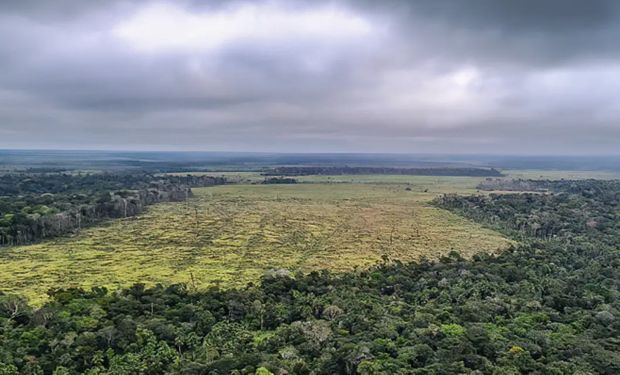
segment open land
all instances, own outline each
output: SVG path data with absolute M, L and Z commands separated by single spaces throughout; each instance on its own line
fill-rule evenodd
M 298 179 L 303 183 L 288 185 L 264 185 L 240 184 L 194 189 L 195 198 L 183 203 L 164 203 L 151 206 L 145 214 L 136 217 L 111 221 L 99 226 L 86 229 L 76 235 L 31 245 L 1 249 L 0 255 L 3 271 L 0 275 L 0 289 L 28 296 L 33 303 L 42 303 L 49 288 L 104 286 L 116 288 L 139 282 L 150 284 L 183 282 L 196 289 L 217 285 L 224 287 L 242 286 L 248 282 L 257 281 L 266 270 L 274 267 L 306 272 L 323 269 L 342 271 L 367 267 L 385 259 L 408 261 L 424 257 L 437 258 L 454 250 L 467 257 L 479 252 L 499 252 L 513 243 L 497 232 L 429 204 L 440 193 L 473 193 L 480 178 L 465 177 L 394 176 L 305 176 Z

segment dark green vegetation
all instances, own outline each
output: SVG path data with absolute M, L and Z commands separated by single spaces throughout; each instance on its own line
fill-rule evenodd
M 499 171 L 493 168 L 453 168 L 445 167 L 423 168 L 405 168 L 383 167 L 360 167 L 338 166 L 324 166 L 320 167 L 300 166 L 294 167 L 275 167 L 262 173 L 266 176 L 286 176 L 335 175 L 404 175 L 427 176 L 467 176 L 480 177 L 491 176 L 498 177 L 503 176 Z
M 22 173 L 0 175 L 0 245 L 15 245 L 31 243 L 38 240 L 78 231 L 82 228 L 105 219 L 133 216 L 143 211 L 144 206 L 158 202 L 186 200 L 191 194 L 191 186 L 206 186 L 224 183 L 224 179 L 205 176 L 173 176 L 155 177 L 145 173 L 131 174 L 106 174 Z
M 261 183 L 264 184 L 296 184 L 297 180 L 293 178 L 277 177 L 269 177 L 264 179 Z
M 452 210 L 476 221 L 481 222 L 519 238 L 531 237 L 548 240 L 555 239 L 567 244 L 587 242 L 591 245 L 601 242 L 610 246 L 618 245 L 620 241 L 620 180 L 611 181 L 589 180 L 578 181 L 519 180 L 513 183 L 507 182 L 508 186 L 521 186 L 526 190 L 540 191 L 549 190 L 555 194 L 524 193 L 520 194 L 492 194 L 488 196 L 473 196 L 465 197 L 454 195 L 446 195 L 436 201 L 439 206 Z
M 292 275 L 283 270 L 266 273 L 259 284 L 236 290 L 197 290 L 190 284 L 146 289 L 139 285 L 113 294 L 98 287 L 89 292 L 77 289 L 51 291 L 51 301 L 35 311 L 17 296 L 1 295 L 0 299 L 0 374 L 161 374 L 266 374 L 270 372 L 284 374 L 521 374 L 620 374 L 620 239 L 617 231 L 620 220 L 620 187 L 618 182 L 586 181 L 556 185 L 550 194 L 515 194 L 480 197 L 446 196 L 436 201 L 438 205 L 483 222 L 518 238 L 522 244 L 497 256 L 481 254 L 467 261 L 455 253 L 436 262 L 423 261 L 404 264 L 386 259 L 384 265 L 339 276 L 326 271 Z
M 494 191 L 492 190 L 512 191 L 535 192 L 546 192 L 550 191 L 555 192 L 573 193 L 594 195 L 618 188 L 619 180 L 611 180 L 604 182 L 590 178 L 578 183 L 574 180 L 560 179 L 551 180 L 513 179 L 487 178 L 476 187 L 481 190 Z

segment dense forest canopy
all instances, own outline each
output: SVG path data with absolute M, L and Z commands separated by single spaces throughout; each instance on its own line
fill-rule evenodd
M 224 178 L 205 176 L 158 176 L 142 173 L 131 174 L 127 173 L 115 174 L 104 173 L 86 174 L 44 173 L 16 173 L 0 176 L 0 246 L 30 243 L 39 239 L 53 237 L 71 232 L 104 219 L 133 216 L 143 211 L 145 205 L 166 201 L 181 201 L 191 196 L 191 187 L 216 185 L 225 183 Z
M 441 207 L 453 210 L 467 217 L 486 224 L 520 238 L 532 237 L 546 239 L 558 237 L 567 241 L 576 241 L 585 239 L 589 241 L 604 242 L 611 245 L 619 243 L 618 235 L 620 231 L 620 181 L 582 180 L 584 181 L 507 180 L 502 186 L 518 188 L 528 191 L 552 191 L 552 194 L 529 193 L 517 194 L 498 194 L 469 196 L 445 195 L 435 201 Z
M 477 185 L 480 190 L 491 191 L 495 190 L 510 191 L 549 192 L 547 191 L 582 194 L 587 193 L 591 195 L 595 194 L 615 192 L 620 188 L 620 180 L 601 180 L 589 179 L 578 182 L 573 180 L 562 179 L 558 180 L 543 180 L 521 179 L 487 178 Z
M 342 275 L 319 272 L 304 275 L 276 269 L 265 274 L 259 284 L 236 290 L 196 290 L 190 285 L 176 285 L 147 288 L 141 285 L 116 292 L 94 287 L 90 292 L 78 289 L 50 291 L 51 301 L 36 310 L 18 296 L 0 295 L 0 374 L 53 374 L 355 374 L 619 374 L 620 368 L 620 240 L 617 229 L 620 218 L 620 190 L 617 183 L 598 181 L 569 182 L 566 188 L 560 183 L 548 194 L 514 194 L 466 197 L 449 195 L 436 200 L 436 204 L 509 233 L 521 244 L 497 256 L 481 254 L 467 260 L 454 253 L 436 262 L 426 261 L 403 264 L 386 259 L 383 265 Z

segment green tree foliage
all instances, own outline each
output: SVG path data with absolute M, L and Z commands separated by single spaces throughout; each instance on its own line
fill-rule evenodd
M 318 271 L 306 275 L 277 272 L 266 273 L 261 283 L 237 290 L 196 290 L 180 285 L 145 287 L 139 285 L 113 293 L 101 288 L 50 291 L 51 301 L 39 309 L 30 309 L 22 298 L 0 295 L 0 374 L 293 374 L 620 374 L 620 239 L 615 231 L 620 220 L 620 189 L 612 183 L 574 182 L 576 190 L 532 195 L 513 194 L 484 197 L 444 197 L 438 204 L 504 230 L 522 239 L 519 245 L 496 256 L 481 254 L 468 261 L 455 253 L 436 262 L 386 263 L 373 268 L 341 275 Z M 540 230 L 521 230 L 521 219 L 539 217 Z
M 0 179 L 0 246 L 24 244 L 69 233 L 105 219 L 132 216 L 142 212 L 146 205 L 164 201 L 181 201 L 190 197 L 192 186 L 206 186 L 225 183 L 224 179 L 206 176 L 155 176 L 143 173 L 129 174 L 78 174 L 50 173 L 40 174 L 24 173 L 2 175 Z

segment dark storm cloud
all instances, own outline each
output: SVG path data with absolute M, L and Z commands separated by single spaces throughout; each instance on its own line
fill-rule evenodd
M 397 23 L 399 31 L 403 37 L 405 46 L 418 61 L 426 59 L 434 64 L 474 64 L 490 69 L 505 69 L 524 70 L 605 60 L 617 60 L 620 56 L 617 38 L 620 32 L 620 2 L 611 0 L 591 1 L 569 0 L 537 0 L 513 1 L 476 0 L 466 1 L 451 0 L 392 1 L 367 3 L 367 9 L 378 14 L 385 14 Z
M 620 32 L 620 3 L 616 1 L 519 0 L 333 1 L 101 1 L 60 0 L 56 2 L 27 0 L 0 3 L 0 147 L 32 147 L 192 149 L 267 151 L 528 152 L 615 152 L 620 140 L 620 49 L 616 40 Z

